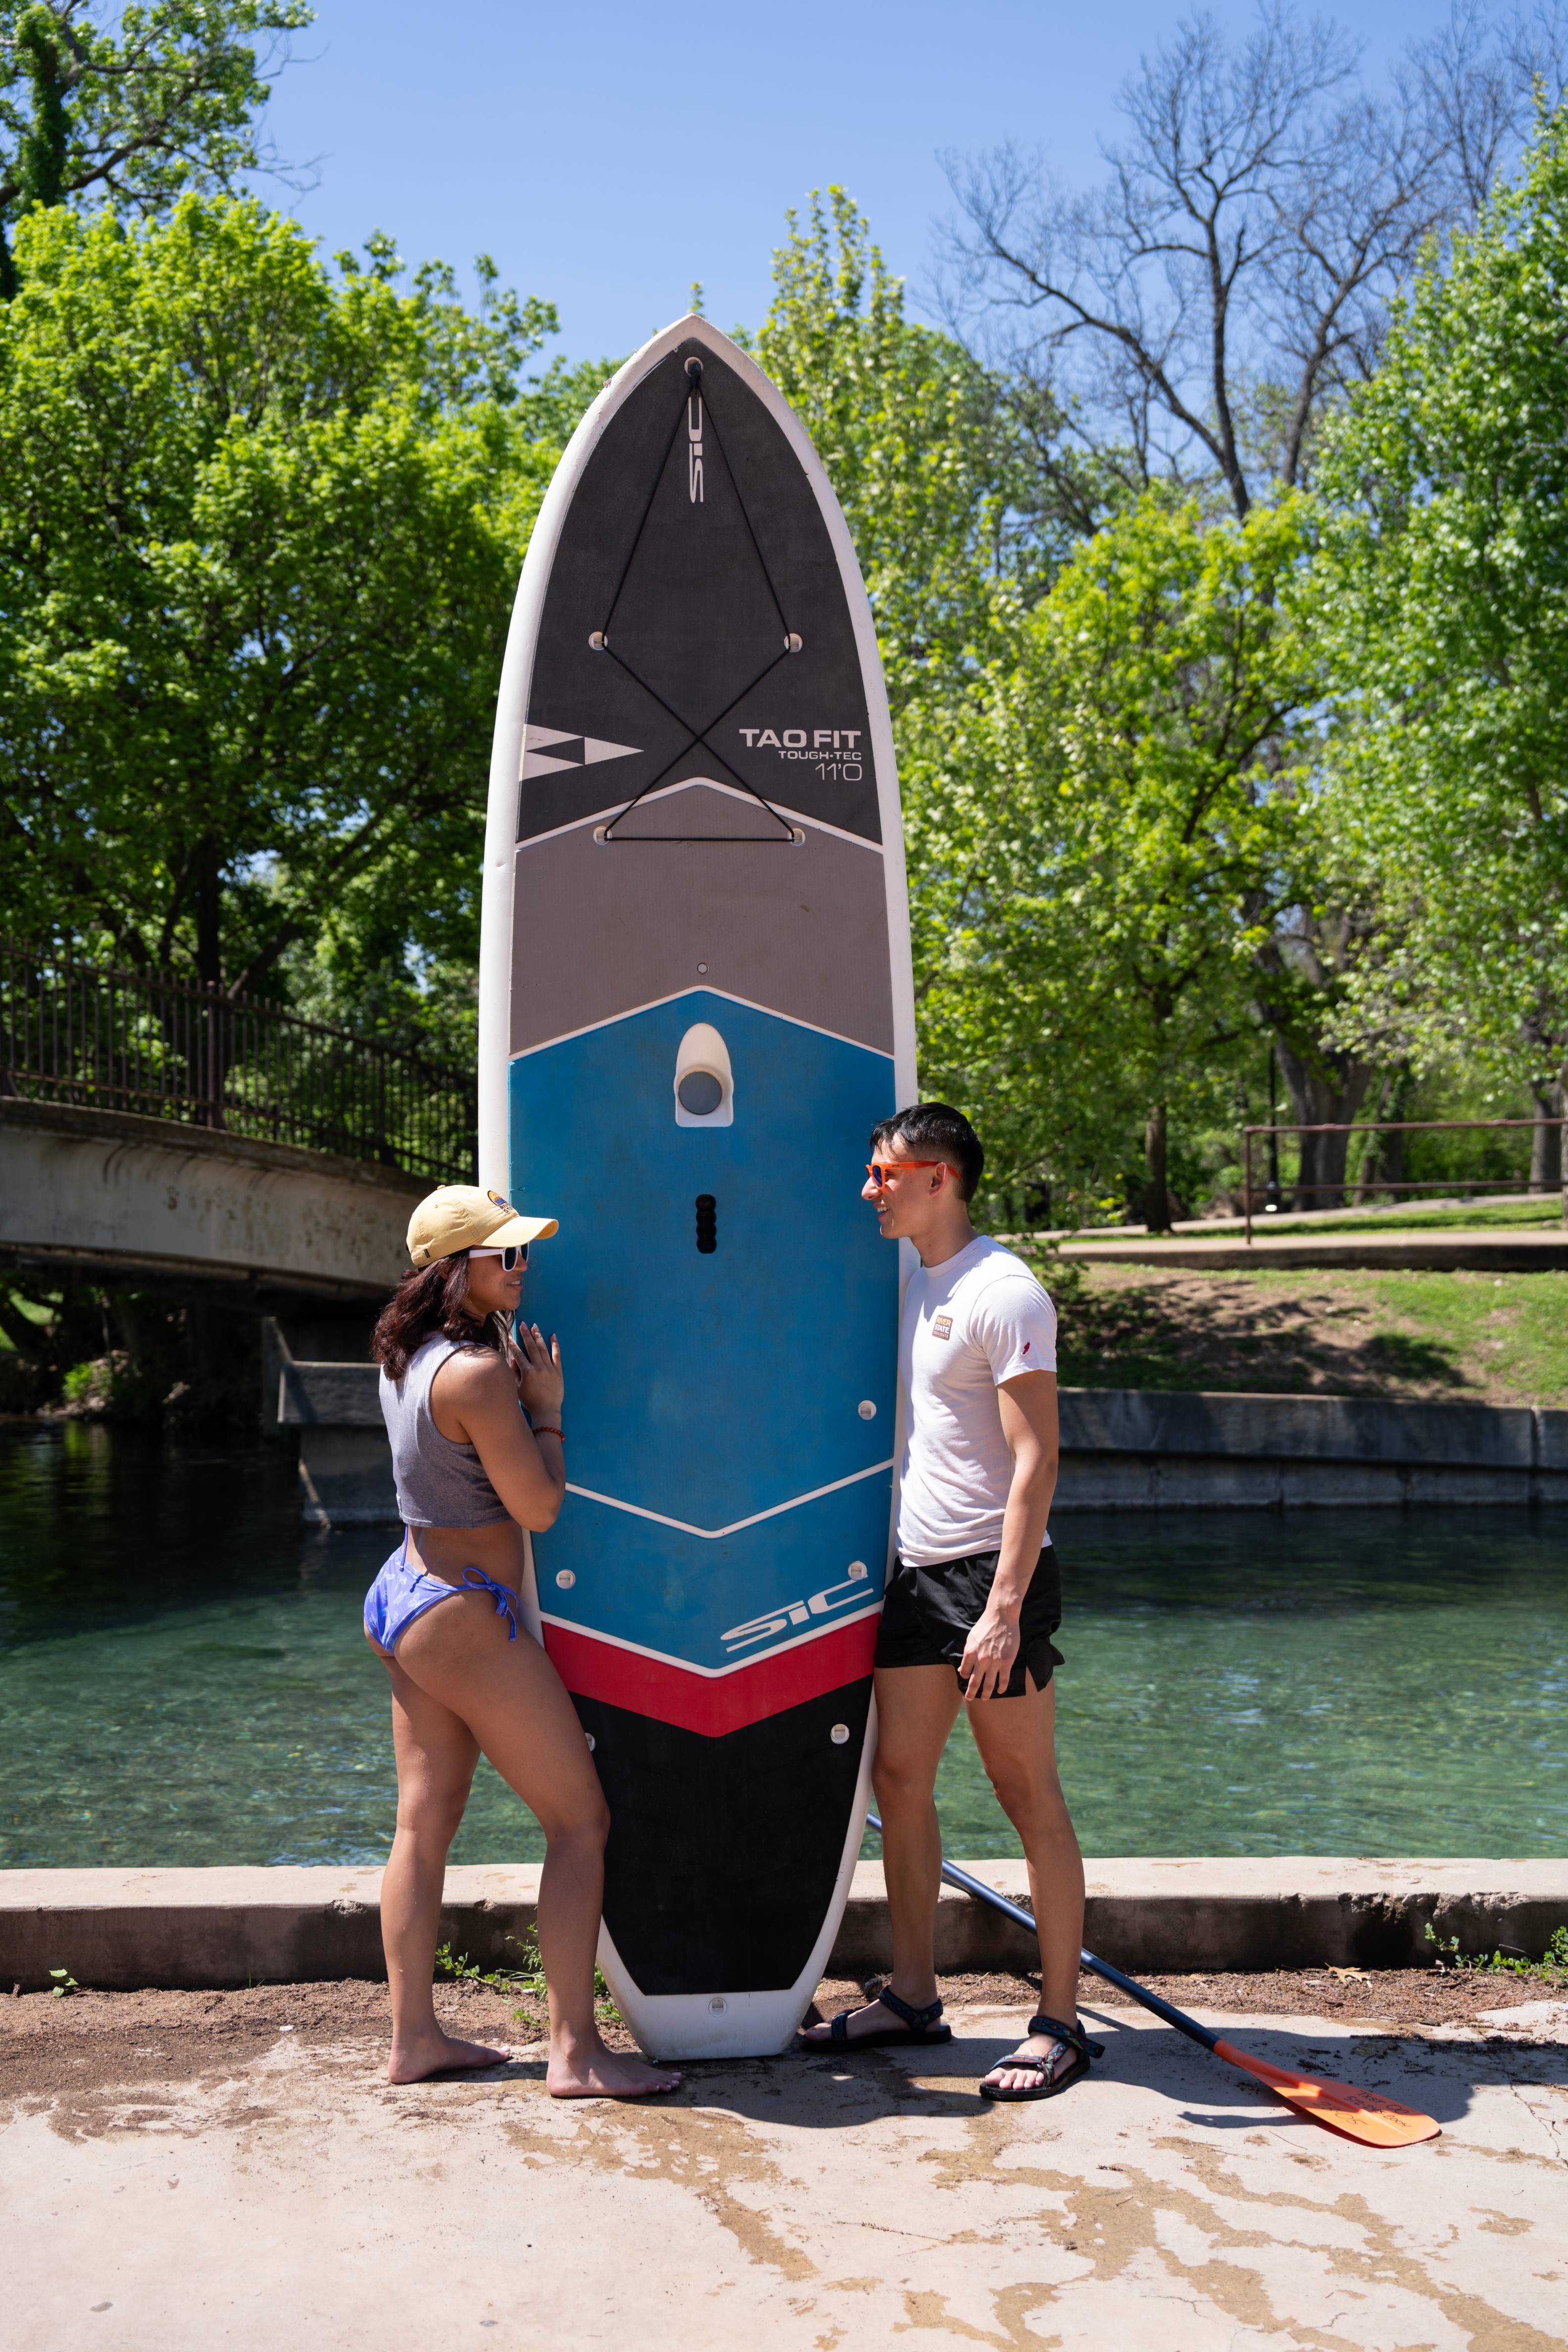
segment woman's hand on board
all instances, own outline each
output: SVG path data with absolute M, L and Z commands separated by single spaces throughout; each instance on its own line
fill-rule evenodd
M 552 1336 L 547 1343 L 538 1325 L 518 1324 L 516 1338 L 527 1361 L 518 1376 L 518 1391 L 521 1403 L 532 1421 L 559 1422 L 563 1397 L 564 1381 L 558 1339 Z

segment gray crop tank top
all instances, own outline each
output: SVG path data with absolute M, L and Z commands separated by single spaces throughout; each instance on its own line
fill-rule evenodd
M 471 1444 L 452 1442 L 438 1430 L 430 1410 L 430 1391 L 435 1375 L 450 1356 L 461 1351 L 457 1342 L 437 1335 L 424 1341 L 410 1358 L 403 1381 L 395 1383 L 383 1368 L 379 1381 L 380 1403 L 391 1443 L 396 1495 L 401 1518 L 405 1526 L 477 1528 L 510 1517 Z

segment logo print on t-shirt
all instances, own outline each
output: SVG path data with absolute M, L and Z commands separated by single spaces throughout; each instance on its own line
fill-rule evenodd
M 1022 1354 L 1026 1356 L 1033 1342 L 1026 1340 L 1021 1350 Z
M 933 1318 L 932 1328 L 933 1337 L 939 1339 L 945 1340 L 951 1337 L 952 1318 L 950 1315 L 942 1314 Z

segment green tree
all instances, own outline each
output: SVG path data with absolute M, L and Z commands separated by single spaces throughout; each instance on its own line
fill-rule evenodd
M 775 261 L 775 295 L 756 351 L 810 431 L 843 504 L 872 600 L 892 699 L 909 835 L 924 1078 L 984 1104 L 999 1161 L 1022 1176 L 1048 1160 L 1107 1191 L 1119 1188 L 1130 1131 L 1145 1128 L 1156 1160 L 1170 1106 L 1215 1125 L 1229 1113 L 1216 1097 L 1212 1055 L 1180 1076 L 1181 1018 L 1163 1015 L 1167 1047 L 1141 1062 L 1128 1057 L 1123 1013 L 1079 961 L 1091 956 L 1091 934 L 1069 902 L 1072 841 L 1047 841 L 1033 762 L 1068 757 L 1058 704 L 1072 667 L 1045 617 L 1085 578 L 1085 541 L 1108 530 L 1106 562 L 1144 563 L 1157 541 L 1166 606 L 1108 605 L 1096 625 L 1102 659 L 1119 671 L 1115 694 L 1157 695 L 1125 667 L 1140 628 L 1184 661 L 1173 627 L 1213 623 L 1218 580 L 1205 572 L 1202 534 L 1219 527 L 1218 572 L 1237 544 L 1212 495 L 1176 509 L 1154 500 L 1128 521 L 1142 463 L 1132 446 L 1087 446 L 1079 415 L 1016 368 L 984 366 L 952 336 L 913 322 L 862 216 L 841 189 L 830 189 L 792 229 Z M 1358 1097 L 1369 1073 L 1351 1056 L 1342 1073 L 1318 1032 L 1337 989 L 1343 926 L 1331 908 L 1320 922 L 1311 877 L 1303 870 L 1288 937 L 1246 923 L 1254 964 L 1201 958 L 1203 980 L 1182 981 L 1177 996 L 1196 1004 L 1214 969 L 1255 995 L 1226 1012 L 1235 1033 L 1273 1024 L 1303 1118 Z M 1262 590 L 1233 651 L 1259 673 L 1230 680 L 1229 736 L 1212 721 L 1215 755 L 1263 773 L 1279 749 L 1247 736 L 1244 721 L 1274 710 L 1279 632 Z M 1064 1029 L 1052 1029 L 1035 993 L 1049 970 Z M 1171 722 L 1129 712 L 1128 722 L 1170 743 Z M 1297 803 L 1291 838 L 1305 856 L 1308 811 Z M 1046 1037 L 1072 1037 L 1069 1076 Z M 1192 1031 L 1201 1044 L 1212 1030 L 1212 1003 Z M 1152 1017 L 1161 991 L 1151 978 L 1143 997 Z M 1150 1071 L 1165 1069 L 1151 1109 Z
M 559 353 L 540 375 L 528 379 L 517 398 L 517 412 L 529 439 L 548 443 L 563 450 L 585 411 L 624 362 L 620 359 L 604 358 L 573 362 Z
M 1517 180 L 1496 192 L 1442 266 L 1428 267 L 1396 309 L 1379 370 L 1327 438 L 1321 481 L 1328 511 L 1313 592 L 1343 719 L 1331 748 L 1329 800 L 1346 853 L 1373 879 L 1389 915 L 1382 947 L 1351 975 L 1343 1035 L 1431 1068 L 1458 1050 L 1561 1110 L 1568 1055 L 1568 111 L 1544 118 Z
M 386 241 L 333 278 L 296 226 L 249 203 L 190 197 L 169 218 L 123 231 L 111 217 L 36 211 L 18 229 L 18 293 L 0 313 L 0 741 L 5 919 L 228 986 L 256 988 L 354 908 L 368 929 L 417 941 L 425 921 L 446 954 L 471 936 L 494 689 L 517 564 L 556 453 L 529 441 L 515 414 L 521 363 L 555 320 L 548 307 L 494 294 L 474 313 L 456 303 L 447 272 L 427 269 L 403 293 Z
M 788 239 L 774 257 L 774 299 L 755 342 L 756 356 L 802 418 L 844 509 L 873 605 L 895 716 L 910 703 L 962 690 L 978 663 L 993 656 L 1017 611 L 1036 602 L 1072 544 L 1102 513 L 1109 480 L 1073 455 L 1059 411 L 978 363 L 954 338 L 909 320 L 902 282 L 890 274 L 863 216 L 841 187 L 813 196 L 805 224 L 790 214 Z
M 288 35 L 313 22 L 313 10 L 300 0 L 146 0 L 146 5 L 110 7 L 86 0 L 0 0 L 0 299 L 10 299 L 16 284 L 11 245 L 15 222 L 26 211 L 93 194 L 143 214 L 164 212 L 187 189 L 231 189 L 237 175 L 263 162 L 251 124 L 287 52 Z
M 1144 1127 L 1144 1209 L 1152 1230 L 1170 1223 L 1167 1162 L 1172 1108 L 1212 1108 L 1240 1047 L 1256 1042 L 1256 955 L 1282 909 L 1299 897 L 1305 810 L 1289 750 L 1311 683 L 1289 590 L 1303 555 L 1300 501 L 1254 509 L 1245 521 L 1205 526 L 1196 506 L 1146 497 L 1076 552 L 1026 628 L 1017 666 L 993 673 L 949 740 L 931 743 L 909 777 L 925 1080 L 968 1100 L 1000 1142 L 999 1173 L 1094 1176 L 1118 1165 L 1130 1123 Z

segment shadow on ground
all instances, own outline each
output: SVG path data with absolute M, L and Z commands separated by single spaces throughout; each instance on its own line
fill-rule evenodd
M 1477 1389 L 1458 1345 L 1385 1328 L 1375 1305 L 1356 1306 L 1342 1289 L 1314 1286 L 1289 1294 L 1265 1290 L 1247 1278 L 1098 1268 L 1090 1284 L 1077 1268 L 1041 1269 L 1061 1293 L 1060 1378 L 1065 1385 L 1431 1398 L 1468 1394 Z

